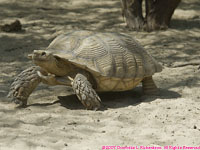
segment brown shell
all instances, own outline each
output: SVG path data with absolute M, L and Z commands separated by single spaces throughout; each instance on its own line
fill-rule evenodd
M 138 42 L 128 35 L 116 33 L 99 33 L 88 31 L 74 31 L 69 33 L 61 35 L 54 39 L 47 49 L 47 50 L 51 52 L 55 55 L 67 60 L 72 63 L 91 72 L 95 72 L 101 75 L 106 77 L 127 78 L 141 78 L 152 75 L 156 72 L 160 72 L 162 69 L 161 65 L 156 62 L 144 49 Z

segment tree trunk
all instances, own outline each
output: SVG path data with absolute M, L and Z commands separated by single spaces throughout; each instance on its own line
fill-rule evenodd
M 142 1 L 144 0 L 121 0 L 122 6 L 122 14 L 124 17 L 128 27 L 135 30 L 145 30 L 150 31 L 154 30 L 167 29 L 170 25 L 170 21 L 174 11 L 180 2 L 182 0 L 145 0 L 145 8 L 146 12 L 145 17 L 143 17 L 142 12 Z
M 125 17 L 125 21 L 126 21 L 128 27 L 135 29 L 142 29 L 144 24 L 144 19 L 142 13 L 142 0 L 121 0 L 122 6 L 122 16 Z

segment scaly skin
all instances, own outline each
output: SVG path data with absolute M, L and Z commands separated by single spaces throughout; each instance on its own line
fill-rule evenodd
M 74 91 L 78 98 L 85 107 L 90 110 L 96 110 L 100 108 L 100 103 L 101 101 L 95 90 L 92 87 L 92 86 L 86 77 L 82 74 L 77 74 L 72 83 L 72 87 Z
M 29 96 L 32 92 L 37 86 L 41 81 L 41 79 L 38 75 L 37 71 L 41 71 L 40 67 L 34 66 L 31 67 L 23 71 L 16 77 L 14 81 L 11 85 L 10 90 L 8 96 L 9 97 L 11 97 L 14 102 L 20 106 L 26 106 L 27 104 L 27 100 Z
M 152 78 L 152 76 L 148 77 L 145 77 L 142 81 L 142 85 L 143 91 L 145 95 L 157 95 L 158 93 L 158 89 Z

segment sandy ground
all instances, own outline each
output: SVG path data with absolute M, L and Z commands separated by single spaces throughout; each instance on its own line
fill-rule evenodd
M 10 33 L 0 32 L 0 128 L 0 150 L 44 150 L 100 150 L 105 145 L 109 146 L 113 145 L 118 146 L 164 146 L 168 145 L 177 146 L 200 146 L 200 71 L 197 66 L 189 65 L 174 68 L 174 65 L 191 62 L 200 61 L 200 4 L 198 0 L 183 1 L 175 12 L 171 25 L 171 29 L 164 31 L 147 33 L 130 31 L 126 28 L 121 15 L 119 0 L 53 0 L 0 0 L 0 25 L 19 19 L 23 26 L 23 31 L 19 33 Z M 160 90 L 160 96 L 148 97 L 141 94 L 141 85 L 132 91 L 117 93 L 111 93 L 101 94 L 103 105 L 101 111 L 86 111 L 69 88 L 60 86 L 56 87 L 48 87 L 44 85 L 39 86 L 29 99 L 29 107 L 22 109 L 17 109 L 13 103 L 9 103 L 5 97 L 14 78 L 19 73 L 33 64 L 27 58 L 27 54 L 32 52 L 35 49 L 45 48 L 57 34 L 76 29 L 86 29 L 102 31 L 112 31 L 128 33 L 132 35 L 139 40 L 142 44 L 164 67 L 163 72 L 155 75 L 154 78 Z

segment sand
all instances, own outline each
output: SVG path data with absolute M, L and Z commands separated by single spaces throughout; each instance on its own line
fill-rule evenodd
M 23 31 L 18 33 L 10 33 L 0 32 L 0 50 L 1 54 L 0 61 L 0 150 L 96 150 L 100 150 L 104 146 L 200 146 L 200 72 L 197 65 L 188 65 L 191 63 L 200 61 L 200 4 L 198 0 L 183 1 L 175 12 L 171 24 L 171 28 L 165 31 L 157 31 L 149 33 L 129 31 L 126 27 L 121 15 L 120 0 L 75 0 L 36 0 L 0 0 L 0 25 L 12 22 L 18 18 L 22 24 Z M 87 111 L 73 94 L 71 88 L 62 86 L 51 87 L 44 85 L 39 86 L 32 94 L 29 99 L 28 107 L 21 109 L 15 107 L 15 104 L 8 102 L 6 96 L 9 90 L 9 87 L 15 76 L 33 64 L 27 59 L 27 55 L 35 49 L 41 49 L 47 47 L 54 37 L 62 33 L 76 29 L 87 29 L 99 31 L 108 31 L 128 33 L 136 38 L 146 49 L 157 60 L 164 66 L 163 72 L 156 74 L 154 77 L 156 83 L 160 89 L 160 95 L 151 97 L 142 95 L 141 85 L 131 91 L 125 92 L 100 94 L 102 101 L 102 108 L 98 111 Z M 182 67 L 180 64 L 187 64 Z

